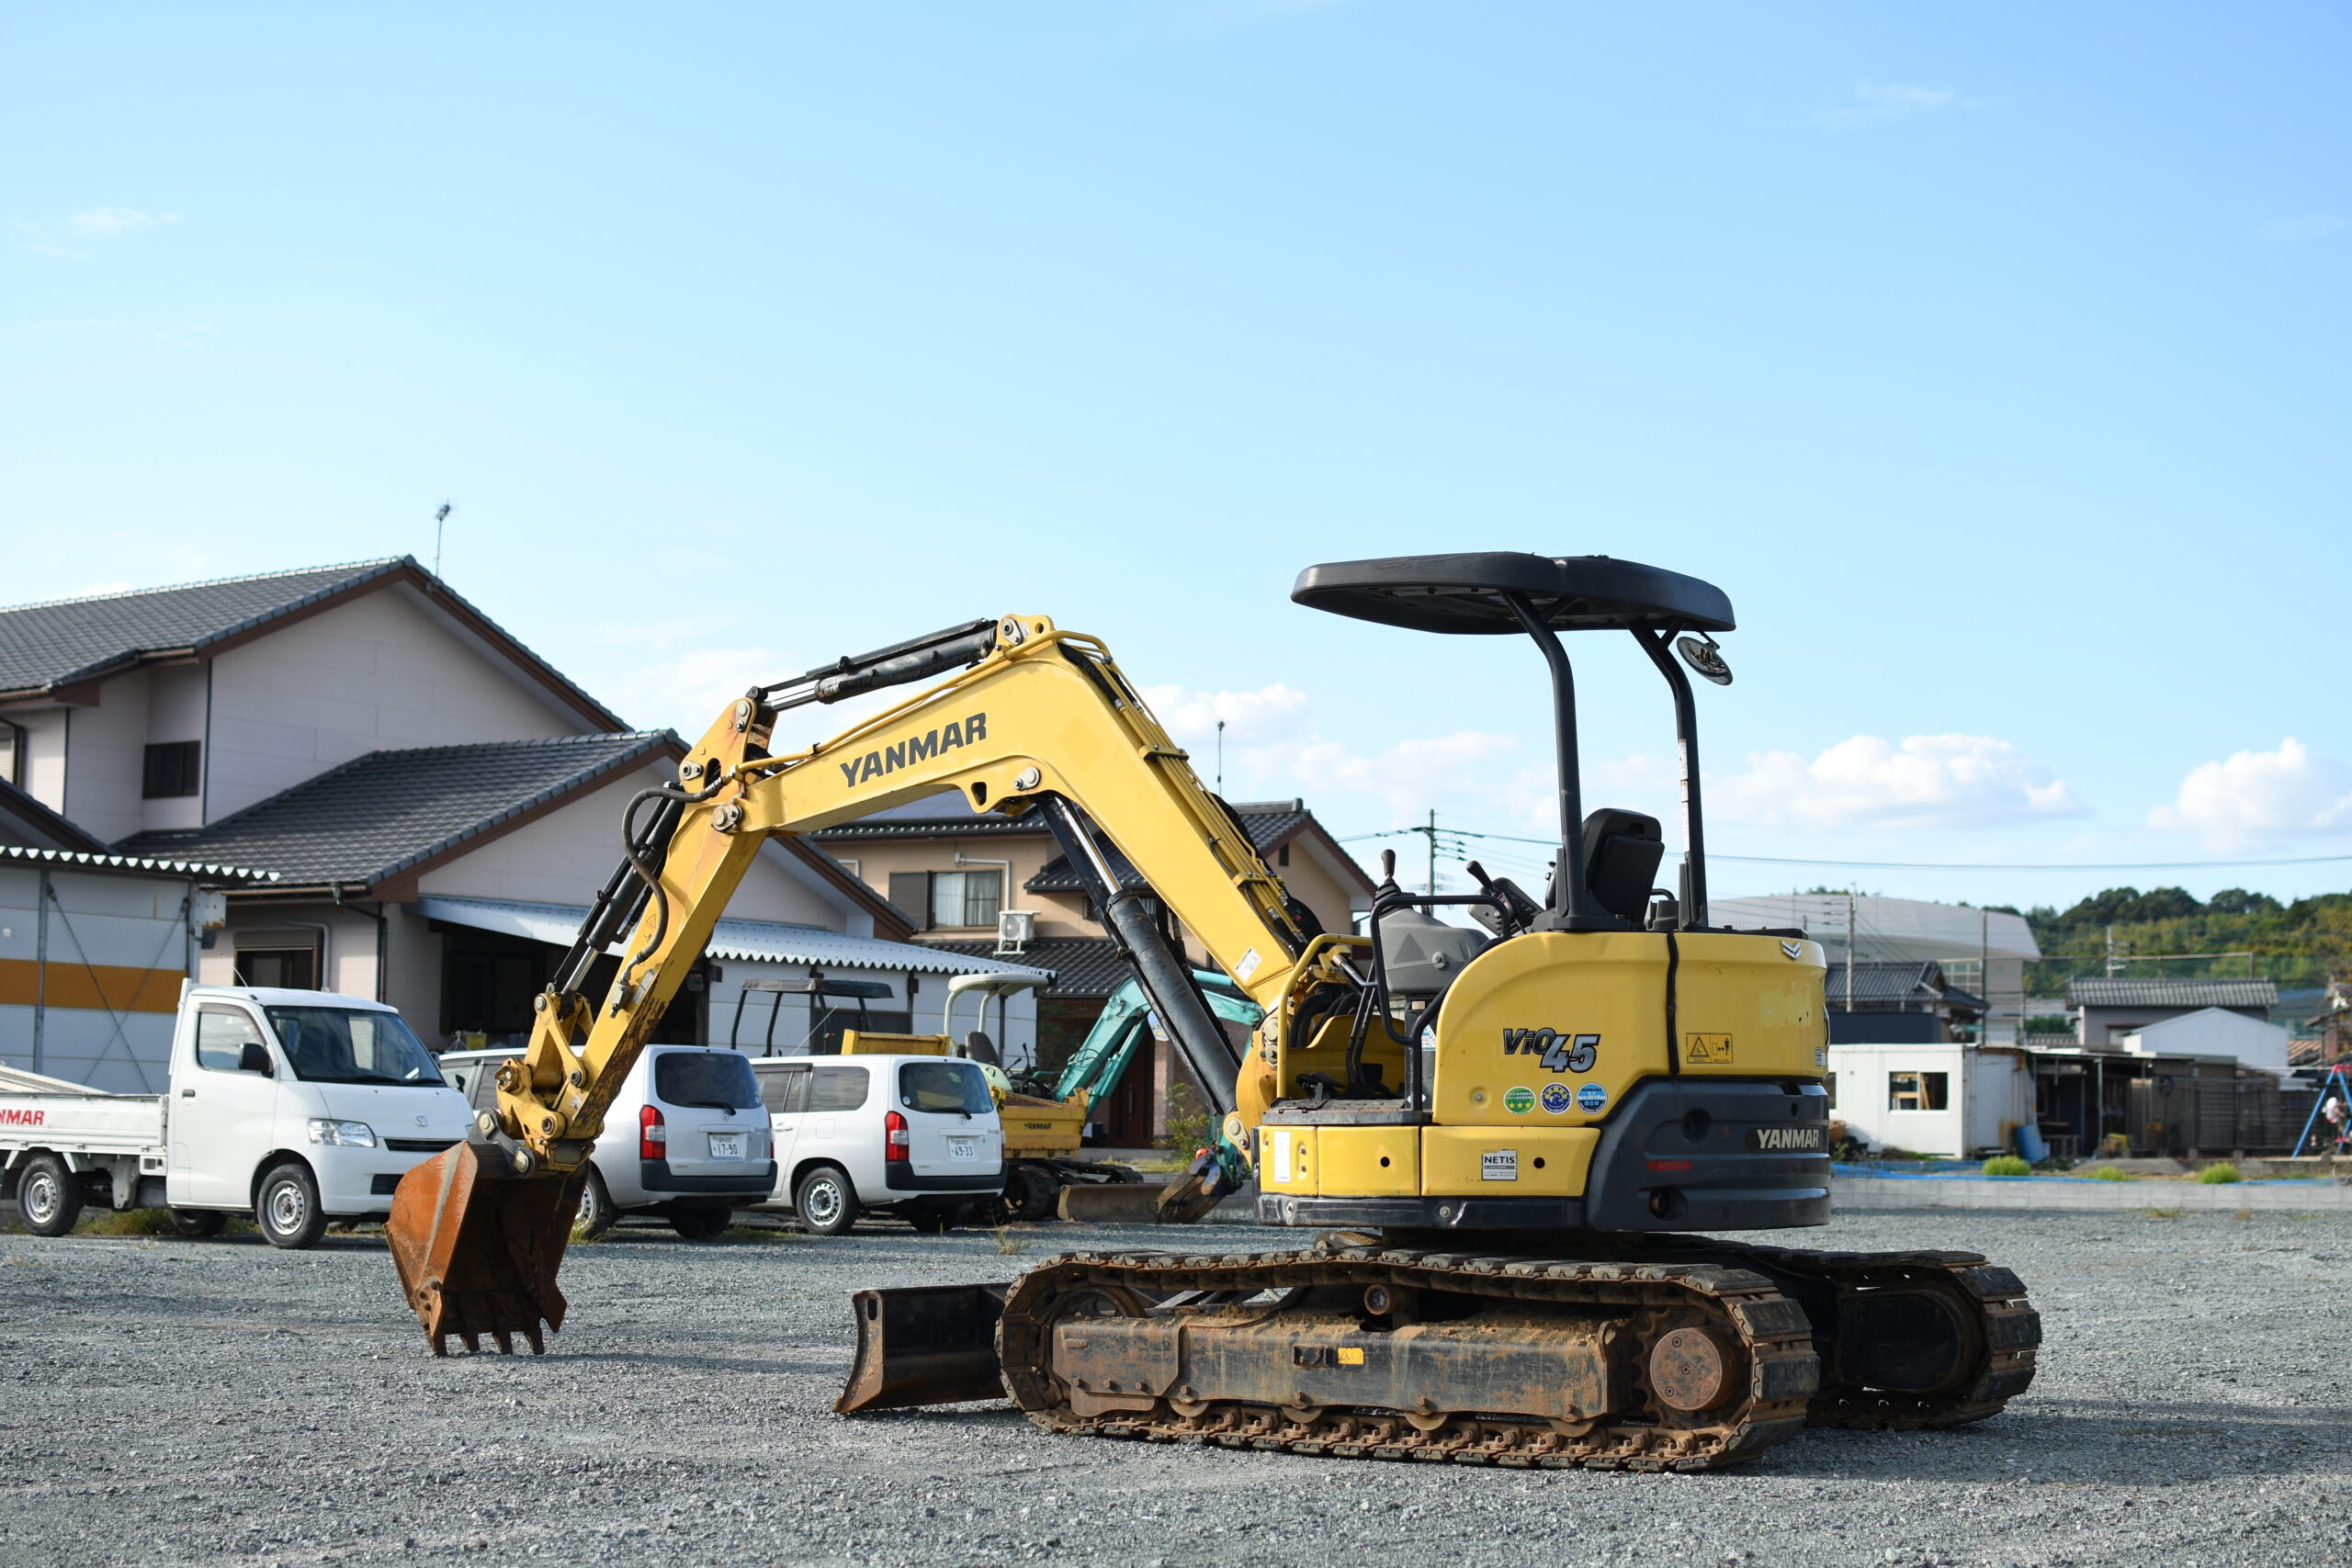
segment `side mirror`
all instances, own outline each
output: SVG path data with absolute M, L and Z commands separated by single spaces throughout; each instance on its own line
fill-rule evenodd
M 258 1042 L 248 1041 L 242 1046 L 239 1062 L 239 1071 L 257 1073 L 266 1077 L 274 1077 L 274 1068 L 266 1047 Z

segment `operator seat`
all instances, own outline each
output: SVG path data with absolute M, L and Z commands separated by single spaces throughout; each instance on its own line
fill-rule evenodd
M 964 1055 L 968 1059 L 985 1066 L 1002 1067 L 1000 1054 L 989 1035 L 983 1032 L 972 1031 L 966 1035 L 964 1044 Z
M 1643 923 L 1664 851 L 1660 823 L 1655 817 L 1625 809 L 1603 807 L 1586 817 L 1583 826 L 1585 883 L 1598 903 L 1610 913 L 1637 927 Z

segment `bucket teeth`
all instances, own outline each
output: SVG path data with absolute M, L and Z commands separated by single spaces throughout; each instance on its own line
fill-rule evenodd
M 555 1281 L 578 1201 L 578 1176 L 558 1173 L 515 1177 L 496 1147 L 468 1143 L 451 1148 L 411 1169 L 396 1190 L 387 1228 L 388 1244 L 404 1292 L 435 1355 L 447 1355 L 452 1336 L 480 1354 L 482 1335 L 492 1337 L 501 1354 L 512 1354 L 516 1334 L 527 1340 L 534 1353 L 544 1354 L 542 1328 L 560 1329 L 567 1304 Z

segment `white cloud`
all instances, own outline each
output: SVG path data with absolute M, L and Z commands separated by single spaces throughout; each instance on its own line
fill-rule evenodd
M 176 215 L 153 215 L 139 209 L 110 207 L 97 207 L 74 214 L 66 220 L 67 226 L 77 233 L 99 237 L 111 237 L 153 226 L 176 221 Z
M 2005 741 L 1983 736 L 1912 736 L 1898 742 L 1858 735 L 1808 760 L 1793 752 L 1751 752 L 1745 773 L 1708 779 L 1709 813 L 1770 828 L 1839 829 L 1856 827 L 1956 828 L 2004 825 L 2080 814 L 2083 809 L 2066 786 Z
M 2256 232 L 2256 238 L 2263 243 L 2275 244 L 2294 243 L 2319 238 L 2343 231 L 2347 227 L 2347 220 L 2340 216 L 2323 214 L 2312 214 L 2277 220 L 2261 227 Z
M 2313 755 L 2301 742 L 2290 736 L 2276 751 L 2245 751 L 2193 768 L 2183 780 L 2175 801 L 2150 813 L 2152 828 L 2198 833 L 2210 849 L 2225 852 L 2245 850 L 2274 838 L 2352 830 L 2352 770 L 2335 761 Z
M 1851 129 L 1869 124 L 1917 118 L 1957 108 L 1977 107 L 1977 101 L 1962 97 L 1956 90 L 1910 84 L 1857 82 L 1841 96 L 1820 105 L 1814 113 L 1818 123 L 1838 129 Z
M 1144 687 L 1141 694 L 1170 735 L 1191 747 L 1215 743 L 1216 723 L 1225 721 L 1228 744 L 1297 739 L 1310 707 L 1306 695 L 1278 682 L 1253 691 L 1192 692 L 1179 685 Z

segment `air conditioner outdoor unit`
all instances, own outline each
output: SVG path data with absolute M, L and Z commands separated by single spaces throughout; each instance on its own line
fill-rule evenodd
M 1000 911 L 998 917 L 998 940 L 996 951 L 999 954 L 1016 954 L 1023 952 L 1035 937 L 1035 911 L 1005 909 Z

